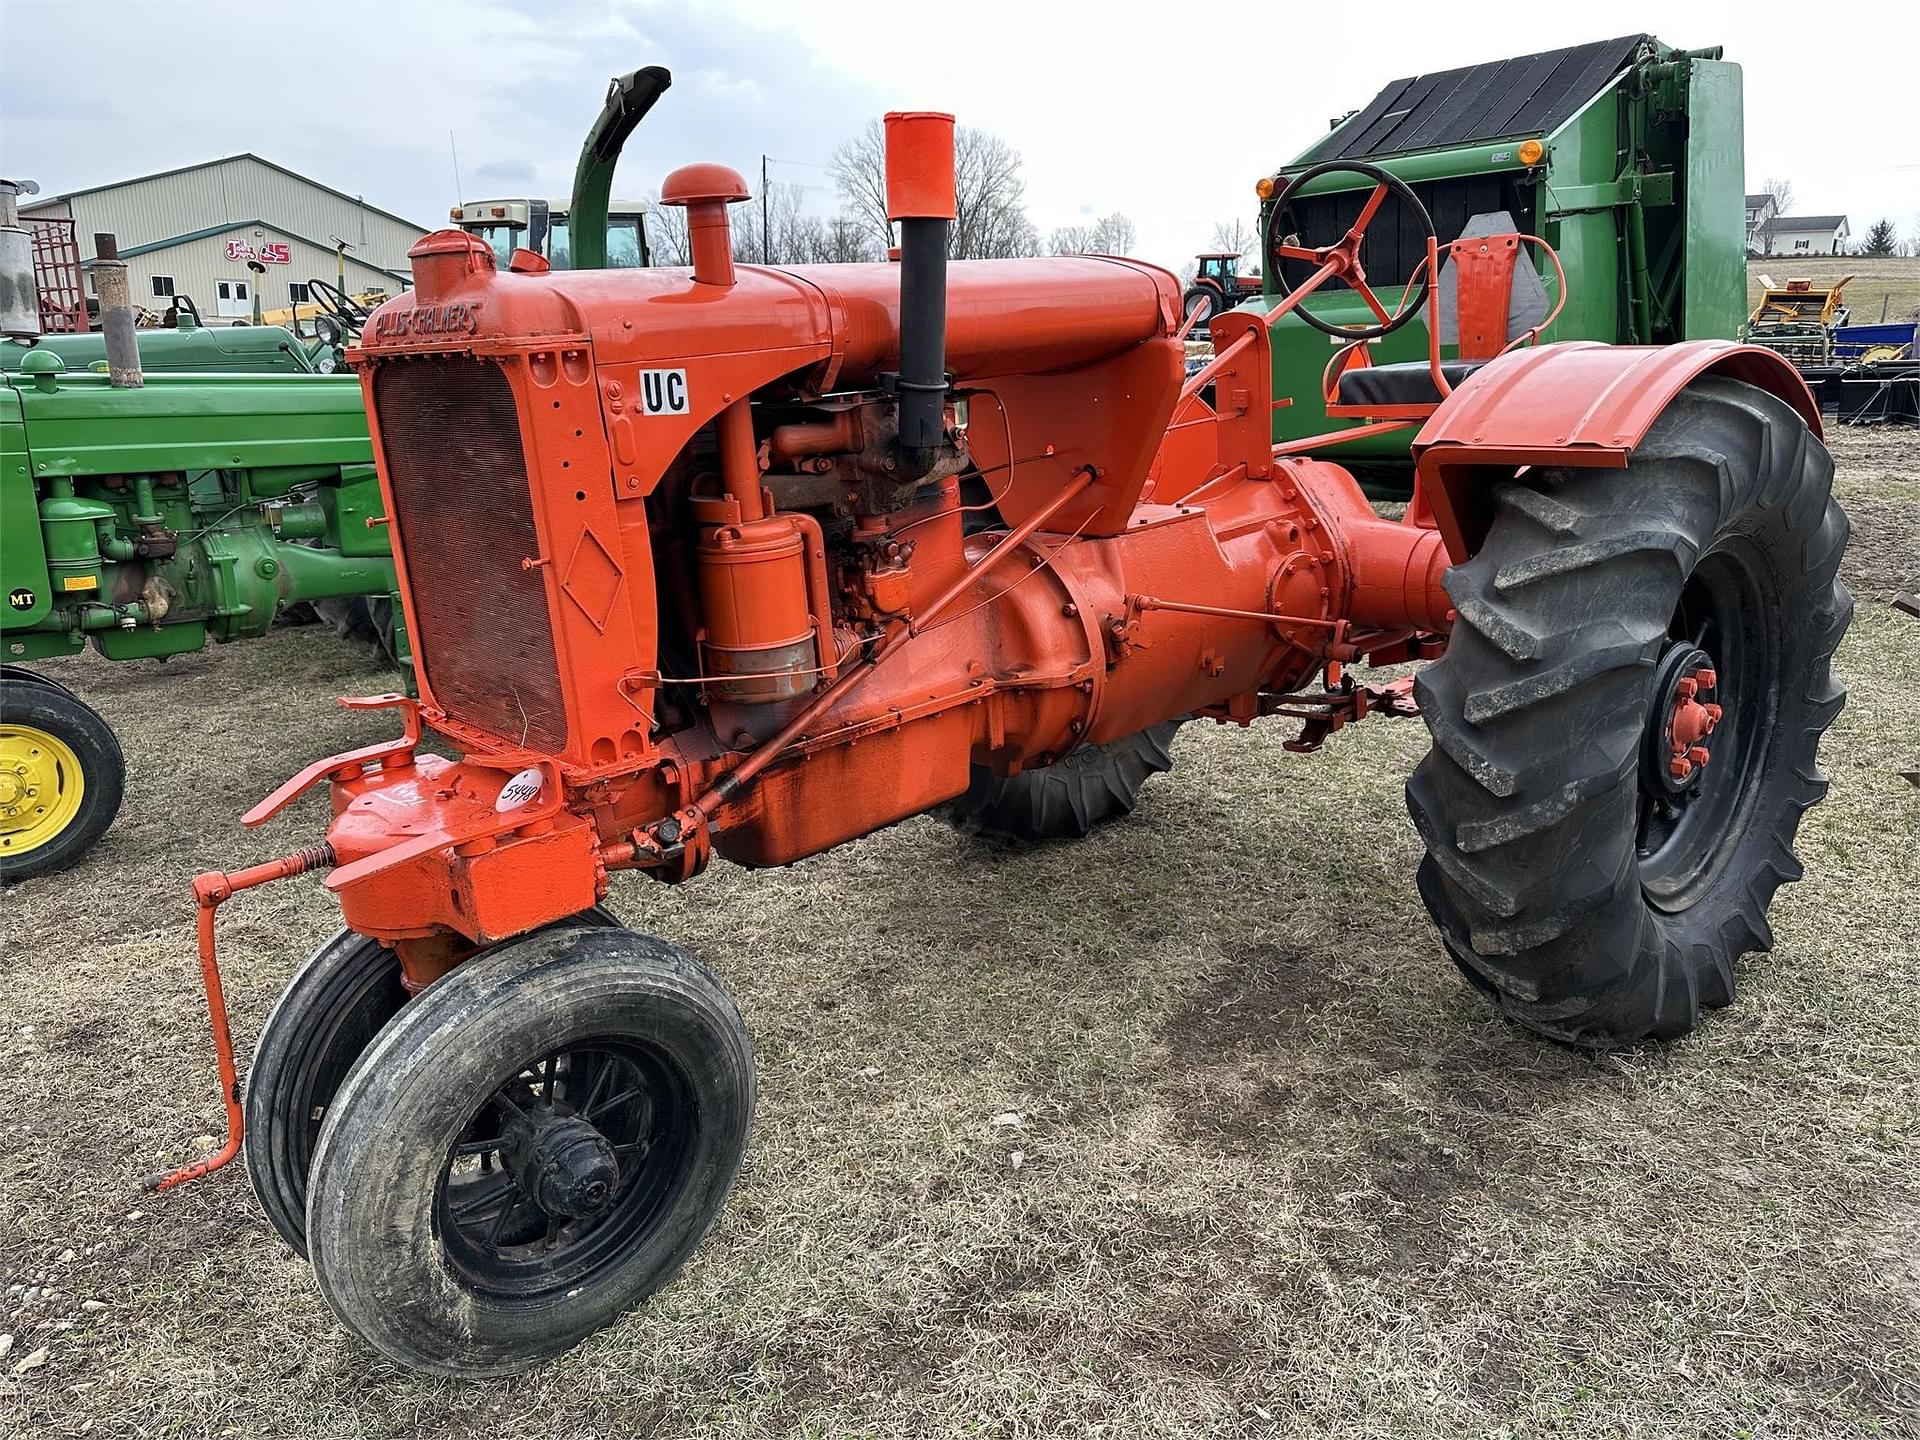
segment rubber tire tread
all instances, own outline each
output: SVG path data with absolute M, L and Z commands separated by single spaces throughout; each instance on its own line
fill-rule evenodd
M 1406 786 L 1409 809 L 1427 848 L 1417 886 L 1454 959 L 1470 981 L 1516 1021 L 1568 1043 L 1607 1045 L 1680 1036 L 1735 995 L 1734 961 L 1774 943 L 1765 915 L 1779 886 L 1802 874 L 1792 848 L 1801 817 L 1828 789 L 1817 763 L 1818 742 L 1845 702 L 1829 663 L 1852 615 L 1852 599 L 1837 577 L 1849 523 L 1831 494 L 1832 460 L 1795 410 L 1770 393 L 1727 378 L 1696 379 L 1657 420 L 1624 469 L 1540 469 L 1495 490 L 1493 525 L 1481 550 L 1446 579 L 1459 614 L 1446 654 L 1420 674 L 1415 690 L 1434 745 Z M 1736 839 L 1717 868 L 1666 909 L 1652 905 L 1641 888 L 1636 849 L 1638 749 L 1649 709 L 1651 675 L 1686 578 L 1712 547 L 1736 545 L 1764 557 L 1776 668 L 1774 730 L 1759 756 Z
M 452 1376 L 508 1375 L 573 1346 L 669 1282 L 716 1220 L 738 1175 L 756 1101 L 752 1045 L 739 1011 L 718 981 L 689 951 L 627 930 L 563 925 L 510 941 L 457 967 L 406 1005 L 360 1058 L 341 1086 L 320 1136 L 309 1186 L 307 1233 L 319 1289 L 345 1326 L 387 1358 L 417 1371 Z M 447 1261 L 434 1218 L 434 1198 L 442 1166 L 478 1104 L 514 1066 L 576 1040 L 632 1036 L 663 1049 L 682 1070 L 700 1117 L 687 1172 L 671 1209 L 610 1272 L 586 1279 L 560 1299 L 511 1299 L 482 1291 Z
M 307 1258 L 306 1227 L 307 1180 L 318 1141 L 306 1125 L 314 1108 L 329 1109 L 348 1069 L 408 998 L 400 980 L 400 960 L 379 941 L 342 927 L 294 972 L 263 1026 L 244 1085 L 245 1142 L 243 1152 L 256 1197 L 273 1227 L 299 1256 Z M 341 1072 L 334 1086 L 315 1089 L 306 1078 L 317 1067 L 330 1062 Z M 572 922 L 617 928 L 619 919 L 603 907 L 595 907 Z
M 1005 848 L 1084 837 L 1097 825 L 1132 814 L 1146 780 L 1173 769 L 1171 743 L 1183 720 L 1172 720 L 1105 744 L 1083 746 L 1051 765 L 1026 769 L 1013 776 L 1000 776 L 983 767 L 974 766 L 968 790 L 945 808 L 946 817 L 960 830 Z
M 99 712 L 58 683 L 32 673 L 0 677 L 0 719 L 28 726 L 56 736 L 72 749 L 80 762 L 84 787 L 80 807 L 66 827 L 52 839 L 16 857 L 0 856 L 0 886 L 67 869 L 80 861 L 112 824 L 122 803 L 125 780 L 125 760 L 116 736 Z

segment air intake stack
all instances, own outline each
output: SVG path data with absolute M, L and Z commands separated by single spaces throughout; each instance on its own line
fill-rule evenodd
M 905 472 L 917 478 L 931 470 L 943 452 L 946 385 L 945 348 L 948 230 L 956 216 L 954 116 L 935 112 L 890 112 L 884 117 L 888 217 L 900 224 L 901 281 L 898 443 Z

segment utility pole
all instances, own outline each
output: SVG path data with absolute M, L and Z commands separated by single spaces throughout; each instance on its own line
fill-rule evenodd
M 769 191 L 768 174 L 769 157 L 763 153 L 761 170 L 762 188 L 762 221 L 763 241 L 761 262 L 771 266 Z

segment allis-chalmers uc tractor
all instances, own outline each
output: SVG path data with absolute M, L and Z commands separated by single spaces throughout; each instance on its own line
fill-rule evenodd
M 1720 341 L 1652 348 L 1506 343 L 1505 284 L 1524 236 L 1429 243 L 1429 272 L 1451 251 L 1465 361 L 1365 367 L 1365 341 L 1408 323 L 1427 293 L 1356 332 L 1331 365 L 1335 410 L 1417 430 L 1419 493 L 1403 521 L 1378 518 L 1345 470 L 1270 442 L 1269 327 L 1290 305 L 1217 317 L 1210 370 L 1184 379 L 1177 281 L 1149 263 L 1093 257 L 946 264 L 954 197 L 951 116 L 888 116 L 888 203 L 901 228 L 900 263 L 772 269 L 732 263 L 727 206 L 748 197 L 737 173 L 702 163 L 668 177 L 662 203 L 687 207 L 695 263 L 689 269 L 562 273 L 448 230 L 414 248 L 415 289 L 378 309 L 358 351 L 421 695 L 347 701 L 397 710 L 401 738 L 315 762 L 248 815 L 256 823 L 326 781 L 333 814 L 323 844 L 265 865 L 196 880 L 202 960 L 229 1119 L 226 1147 L 149 1185 L 194 1179 L 246 1150 L 260 1200 L 346 1325 L 390 1358 L 431 1372 L 503 1373 L 571 1345 L 668 1281 L 716 1219 L 740 1166 L 756 1097 L 749 1035 L 724 989 L 690 952 L 622 929 L 600 906 L 617 871 L 686 881 L 718 854 L 746 866 L 779 866 L 936 806 L 1009 839 L 1066 836 L 1128 808 L 1180 720 L 1303 719 L 1299 749 L 1368 714 L 1421 714 L 1434 740 L 1407 793 L 1426 851 L 1417 884 L 1465 976 L 1519 1021 L 1574 1043 L 1678 1036 L 1732 996 L 1736 958 L 1771 944 L 1766 913 L 1776 887 L 1801 873 L 1790 849 L 1800 817 L 1825 791 L 1815 749 L 1844 699 L 1828 667 L 1851 610 L 1835 573 L 1847 536 L 1808 392 L 1777 355 Z M 266 1024 L 242 1101 L 214 956 L 215 907 L 244 887 L 322 871 L 347 923 L 297 974 Z M 1376 189 L 1346 236 L 1327 248 L 1266 247 L 1313 270 L 1291 301 L 1337 280 L 1369 296 L 1357 258 L 1363 232 L 1389 198 L 1432 230 L 1402 183 L 1369 168 Z M 424 723 L 459 742 L 458 762 L 420 750 Z M 1354 671 L 1420 660 L 1419 675 L 1362 684 Z

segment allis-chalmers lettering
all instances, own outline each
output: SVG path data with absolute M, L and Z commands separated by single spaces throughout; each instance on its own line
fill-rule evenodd
M 381 311 L 375 321 L 375 337 L 382 338 L 444 334 L 466 335 L 475 333 L 479 322 L 481 306 L 476 303 L 451 302 L 446 304 L 419 305 L 411 309 Z

